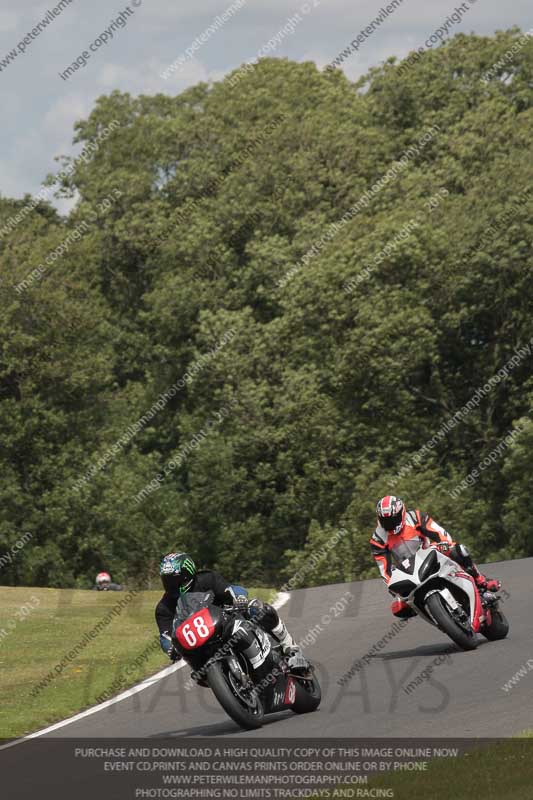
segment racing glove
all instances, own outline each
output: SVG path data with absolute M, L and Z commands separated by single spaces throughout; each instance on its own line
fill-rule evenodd
M 173 663 L 178 660 L 181 659 L 181 655 L 177 651 L 172 643 L 171 638 L 167 631 L 160 634 L 160 645 L 163 651 L 169 658 Z
M 234 608 L 238 610 L 242 613 L 245 613 L 248 609 L 249 605 L 249 601 L 246 595 L 239 594 L 235 598 L 233 604 Z

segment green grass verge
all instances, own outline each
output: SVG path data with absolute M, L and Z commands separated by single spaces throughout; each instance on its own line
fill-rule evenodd
M 386 778 L 369 781 L 369 788 L 393 788 L 395 800 L 472 800 L 477 797 L 486 800 L 525 800 L 533 797 L 533 741 L 529 738 L 514 738 L 502 743 L 479 748 L 455 759 L 444 759 L 430 760 L 428 772 L 413 772 L 395 773 Z M 528 733 L 520 735 L 528 737 Z
M 394 772 L 382 777 L 369 779 L 368 784 L 357 788 L 338 786 L 338 797 L 342 797 L 343 789 L 347 790 L 345 796 L 392 797 L 396 800 L 478 800 L 530 800 L 533 796 L 533 731 L 524 731 L 516 737 L 497 744 L 478 746 L 474 750 L 456 758 L 432 759 L 428 761 L 428 770 L 423 772 Z M 360 790 L 360 795 L 350 793 Z M 405 739 L 407 747 L 410 739 Z M 442 746 L 446 746 L 445 741 L 441 741 Z M 318 794 L 313 800 L 318 800 Z
M 67 717 L 95 704 L 102 694 L 112 689 L 110 697 L 170 664 L 159 648 L 154 616 L 155 605 L 161 596 L 161 590 L 138 592 L 116 616 L 108 617 L 109 613 L 118 602 L 126 599 L 127 592 L 100 592 L 90 591 L 0 587 L 0 738 L 14 738 Z M 81 643 L 85 644 L 43 688 L 35 693 L 41 683 L 74 648 Z M 250 595 L 272 600 L 274 591 L 266 589 L 250 589 Z M 100 627 L 94 638 L 88 638 L 99 622 Z M 109 624 L 102 624 L 107 617 Z

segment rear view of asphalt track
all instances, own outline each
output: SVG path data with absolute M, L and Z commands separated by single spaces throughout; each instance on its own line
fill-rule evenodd
M 389 609 L 390 598 L 380 579 L 296 591 L 279 611 L 298 642 L 307 637 L 306 655 L 315 663 L 324 694 L 319 711 L 301 717 L 288 711 L 267 717 L 261 730 L 244 733 L 224 713 L 208 688 L 185 689 L 190 669 L 180 669 L 144 691 L 47 735 L 66 737 L 180 737 L 189 736 L 276 737 L 507 737 L 533 726 L 533 670 L 506 693 L 501 687 L 530 659 L 533 667 L 533 558 L 490 564 L 486 574 L 501 578 L 508 596 L 502 607 L 510 623 L 510 634 L 504 641 L 488 642 L 482 636 L 477 651 L 461 652 L 441 632 L 416 618 L 394 635 L 344 687 L 337 683 L 342 676 L 392 629 L 394 621 Z M 408 693 L 403 688 L 431 664 L 434 668 L 430 678 Z

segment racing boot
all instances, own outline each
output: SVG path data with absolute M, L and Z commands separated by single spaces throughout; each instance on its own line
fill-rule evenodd
M 280 618 L 275 608 L 269 604 L 256 599 L 249 603 L 248 610 L 249 618 L 257 623 L 271 634 L 274 639 L 280 643 L 283 654 L 288 655 L 295 653 L 301 654 L 301 648 L 295 643 L 293 638 Z
M 467 573 L 473 577 L 480 593 L 488 591 L 494 593 L 498 591 L 501 587 L 501 582 L 496 579 L 489 579 L 481 573 L 475 564 L 466 546 L 459 544 L 455 544 L 450 553 L 451 557 L 464 568 Z
M 281 646 L 282 651 L 289 669 L 293 672 L 298 671 L 302 673 L 306 673 L 310 670 L 310 665 L 304 655 L 301 647 L 295 643 L 293 638 L 286 627 L 282 620 L 278 618 L 279 622 L 270 632 L 274 638 L 278 640 Z
M 270 631 L 274 638 L 279 641 L 283 654 L 287 656 L 296 655 L 301 655 L 302 653 L 301 649 L 295 642 L 282 620 L 279 620 L 279 623 Z

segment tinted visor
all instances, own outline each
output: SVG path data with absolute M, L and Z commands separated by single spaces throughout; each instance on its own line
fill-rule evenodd
M 403 510 L 396 514 L 386 517 L 380 517 L 380 522 L 382 526 L 386 531 L 390 531 L 394 530 L 397 526 L 401 524 L 403 516 Z
M 187 582 L 191 581 L 191 575 L 162 575 L 161 577 L 163 586 L 166 592 L 167 592 L 172 596 L 179 596 L 180 588 Z

